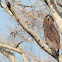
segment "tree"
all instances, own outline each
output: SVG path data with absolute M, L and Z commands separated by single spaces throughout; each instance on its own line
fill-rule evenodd
M 50 12 L 54 18 L 56 22 L 57 26 L 58 27 L 59 27 L 61 34 L 62 32 L 62 27 L 61 29 L 62 25 L 62 20 L 61 22 L 62 18 L 62 11 L 61 13 L 62 8 L 61 8 L 62 6 L 60 2 L 56 0 L 41 0 L 43 1 L 39 0 L 41 1 L 38 0 L 37 2 L 35 1 L 29 0 L 29 4 L 28 6 L 27 1 L 24 5 L 22 2 L 24 0 L 18 1 L 14 0 L 10 1 L 12 0 L 5 0 L 6 4 L 6 6 L 1 0 L 1 8 L 3 8 L 10 16 L 11 14 L 12 19 L 13 17 L 14 19 L 17 23 L 17 27 L 16 25 L 15 27 L 10 34 L 6 40 L 2 39 L 1 34 L 0 37 L 2 40 L 1 42 L 0 40 L 0 52 L 5 56 L 12 62 L 18 62 L 17 58 L 15 57 L 14 52 L 17 52 L 22 55 L 23 59 L 23 62 L 27 62 L 31 61 L 33 62 L 38 61 L 36 62 L 41 62 L 43 61 L 39 59 L 39 58 L 31 53 L 24 50 L 21 45 L 23 42 L 32 42 L 32 40 L 35 45 L 35 41 L 36 42 L 42 52 L 43 58 L 44 56 L 44 60 L 43 62 L 50 61 L 52 62 L 52 59 L 48 60 L 45 59 L 43 50 L 50 54 L 51 56 L 55 58 L 54 55 L 53 55 L 51 50 L 44 40 L 41 39 L 45 39 L 41 36 L 44 34 L 42 32 L 42 35 L 40 35 L 43 30 L 42 24 L 45 16 L 47 14 Z M 60 62 L 62 61 L 62 56 L 59 57 Z M 59 7 L 60 5 L 60 9 Z M 24 44 L 23 45 L 24 47 Z

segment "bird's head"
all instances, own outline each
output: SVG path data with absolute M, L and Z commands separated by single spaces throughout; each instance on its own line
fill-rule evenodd
M 46 14 L 45 21 L 48 22 L 54 23 L 54 21 L 53 17 L 49 14 L 47 16 Z

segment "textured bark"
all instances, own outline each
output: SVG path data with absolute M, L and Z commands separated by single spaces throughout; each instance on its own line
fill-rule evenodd
M 4 55 L 12 62 L 18 62 L 18 61 L 14 55 L 14 54 L 9 51 L 8 51 L 4 48 L 0 47 L 0 52 Z

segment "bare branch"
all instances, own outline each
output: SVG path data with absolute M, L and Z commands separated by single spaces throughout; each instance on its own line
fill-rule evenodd
M 6 56 L 11 62 L 17 62 L 19 61 L 15 58 L 14 54 L 13 54 L 9 51 L 5 50 L 4 48 L 0 47 L 0 52 Z
M 9 50 L 15 51 L 21 54 L 24 53 L 25 53 L 32 56 L 34 59 L 40 62 L 42 61 L 34 55 L 22 49 L 20 49 L 14 48 L 10 46 L 4 45 L 0 43 L 0 47 L 2 47 Z
M 4 46 L 6 44 L 9 45 L 13 47 L 16 48 L 16 46 L 19 46 L 17 47 L 18 49 L 22 49 L 22 46 L 21 45 L 19 45 L 19 43 L 12 43 L 12 42 L 11 43 L 7 41 L 7 42 L 0 41 L 0 44 L 3 44 Z M 27 59 L 24 53 L 23 54 L 21 54 L 24 60 L 23 60 L 24 62 L 28 62 Z M 14 53 L 14 51 L 11 51 L 12 55 Z M 10 56 L 10 53 L 9 56 Z M 20 42 L 21 43 L 21 42 Z M 7 49 L 6 50 L 7 50 Z M 8 51 L 9 51 L 9 50 Z M 6 53 L 5 53 L 6 54 Z M 5 56 L 6 56 L 6 55 Z
M 61 6 L 62 8 L 62 4 L 57 1 L 57 5 Z

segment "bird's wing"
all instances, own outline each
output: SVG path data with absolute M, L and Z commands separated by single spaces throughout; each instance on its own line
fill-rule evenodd
M 58 32 L 54 25 L 55 24 L 50 24 L 52 25 L 48 25 L 50 26 L 44 31 L 45 35 L 45 39 L 51 48 L 52 47 L 55 51 L 59 51 L 58 50 L 60 47 L 60 37 Z
M 60 37 L 58 32 L 54 25 L 55 24 L 51 24 L 48 29 L 49 29 L 49 30 L 46 35 L 47 35 L 48 38 L 52 43 L 53 41 L 59 43 L 60 41 Z

